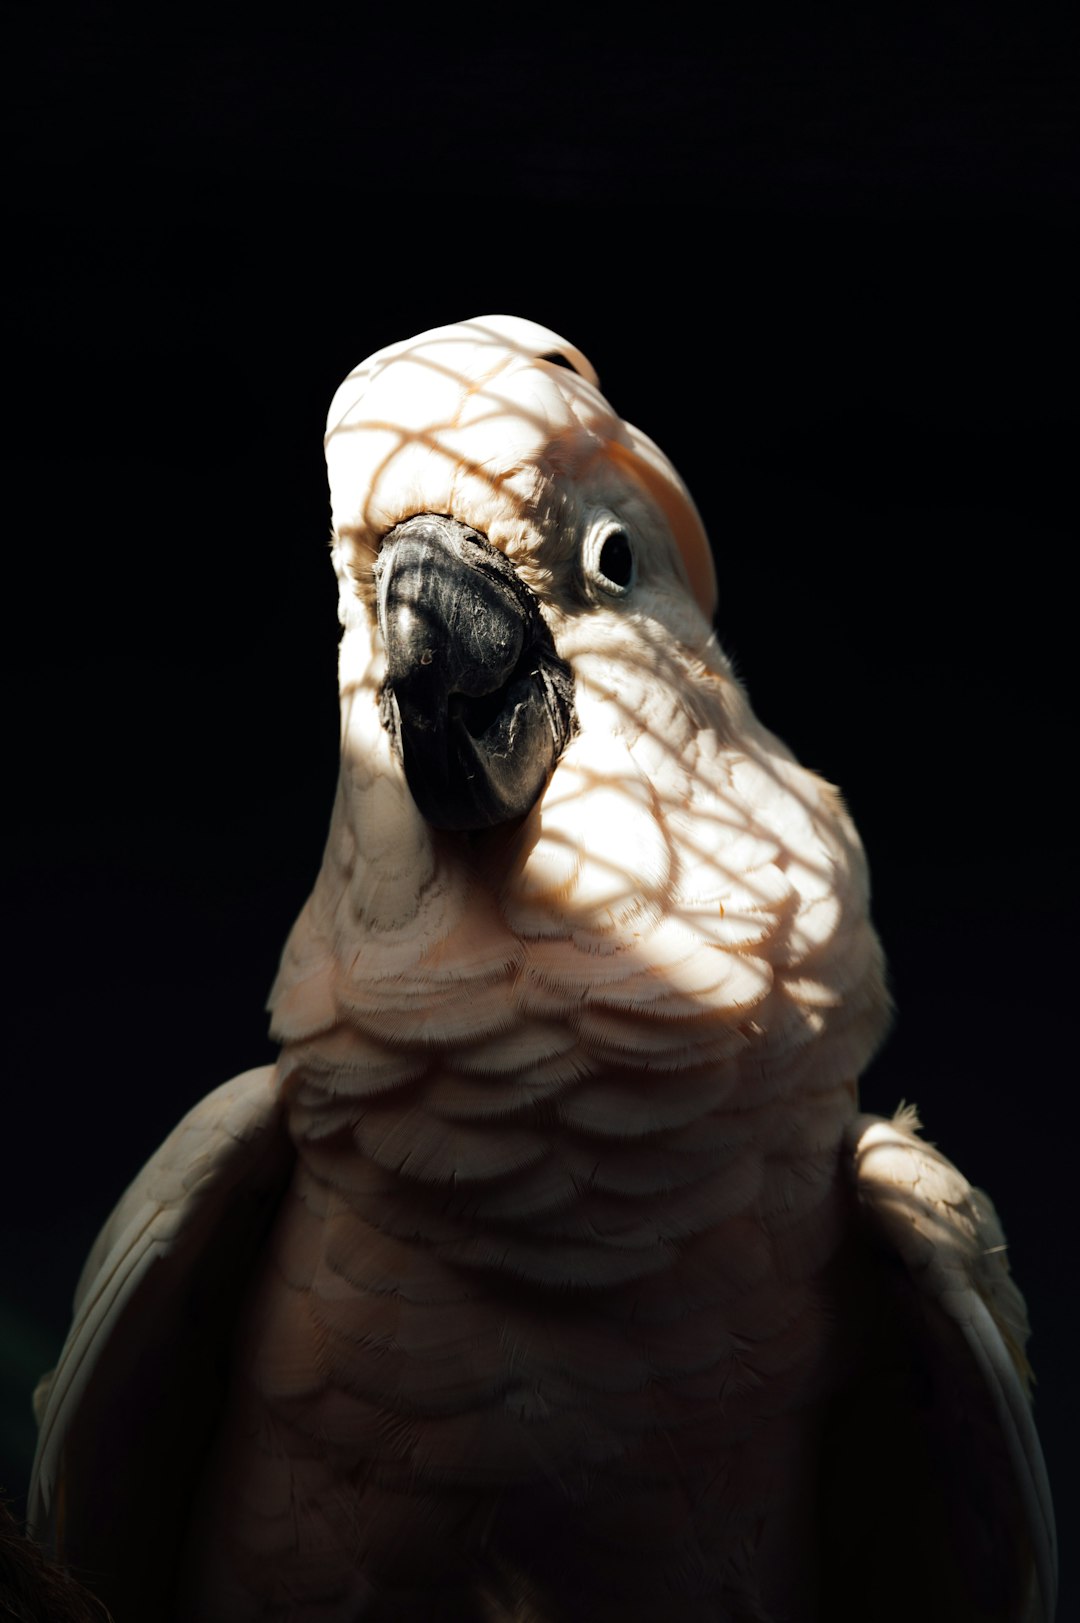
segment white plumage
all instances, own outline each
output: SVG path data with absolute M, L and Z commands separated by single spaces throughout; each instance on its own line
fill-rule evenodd
M 773 1619 L 943 1617 L 1051 1619 L 1054 1523 L 1025 1388 L 1025 1322 L 991 1206 L 902 1117 L 892 1124 L 857 1116 L 857 1081 L 888 1020 L 862 850 L 840 798 L 759 724 L 713 635 L 714 567 L 697 509 L 663 453 L 610 410 L 582 354 L 535 324 L 495 316 L 434 331 L 371 356 L 337 391 L 326 433 L 341 618 L 342 769 L 322 871 L 286 948 L 272 1001 L 279 1065 L 236 1080 L 201 1103 L 136 1180 L 90 1255 L 70 1336 L 45 1400 L 31 1516 L 63 1555 L 95 1572 L 118 1617 L 259 1618 Z M 476 664 L 468 585 L 510 650 L 486 687 L 449 687 L 449 721 L 407 708 L 458 644 Z M 476 777 L 519 785 L 540 770 L 518 815 L 471 820 Z M 536 716 L 558 736 L 543 771 L 520 741 Z M 428 771 L 448 772 L 457 823 L 425 800 Z M 879 1565 L 906 1539 L 904 1572 L 878 1587 Z M 562 670 L 572 679 L 573 720 L 558 734 Z M 427 755 L 446 733 L 451 763 Z M 443 634 L 423 618 L 437 599 Z

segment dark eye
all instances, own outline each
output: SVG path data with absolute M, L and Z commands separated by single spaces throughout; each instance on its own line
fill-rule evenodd
M 629 594 L 636 580 L 637 572 L 634 544 L 630 534 L 611 510 L 596 511 L 586 530 L 582 544 L 582 568 L 586 585 L 593 597 L 623 598 Z
M 633 579 L 634 567 L 633 553 L 626 533 L 618 528 L 609 532 L 603 541 L 597 562 L 598 573 L 610 584 L 621 589 L 627 588 Z

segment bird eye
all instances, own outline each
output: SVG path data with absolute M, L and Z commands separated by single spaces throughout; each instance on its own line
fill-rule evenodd
M 628 538 L 623 530 L 615 530 L 604 539 L 598 562 L 599 573 L 608 582 L 622 589 L 626 589 L 630 584 L 633 577 L 634 561 Z
M 636 580 L 636 564 L 633 546 L 628 532 L 610 513 L 600 525 L 595 525 L 587 537 L 583 553 L 584 572 L 588 583 L 608 596 L 622 597 L 627 595 Z

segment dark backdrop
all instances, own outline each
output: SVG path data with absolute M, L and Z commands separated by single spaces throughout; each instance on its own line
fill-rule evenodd
M 546 15 L 536 26 L 375 21 L 360 8 L 313 26 L 246 32 L 227 5 L 140 33 L 111 6 L 85 6 L 73 22 L 42 6 L 5 11 L 5 100 L 17 116 L 6 150 L 4 519 L 6 708 L 4 1262 L 0 1294 L 0 1486 L 21 1495 L 32 1441 L 27 1389 L 59 1349 L 80 1259 L 123 1184 L 192 1101 L 225 1077 L 271 1057 L 263 1005 L 282 942 L 317 870 L 336 772 L 335 608 L 321 448 L 325 406 L 343 373 L 373 348 L 444 321 L 505 309 L 548 323 L 587 351 L 612 402 L 671 453 L 701 505 L 718 556 L 721 631 L 764 719 L 845 791 L 868 848 L 900 1017 L 864 1088 L 870 1108 L 917 1100 L 931 1136 L 997 1199 L 1034 1320 L 1039 1415 L 1067 1550 L 1075 1505 L 1072 987 L 1076 863 L 1068 670 L 1074 651 L 1077 334 L 1076 58 L 1066 33 L 947 6 L 925 30 L 858 15 L 797 25 L 766 9 L 705 43 L 670 8 L 638 35 Z

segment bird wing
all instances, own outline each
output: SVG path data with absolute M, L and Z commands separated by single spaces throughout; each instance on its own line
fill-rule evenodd
M 193 1481 L 211 1437 L 227 1376 L 228 1338 L 252 1260 L 288 1177 L 294 1155 L 282 1119 L 272 1067 L 262 1067 L 233 1078 L 200 1101 L 177 1126 L 127 1189 L 93 1245 L 76 1290 L 73 1323 L 56 1368 L 34 1394 L 40 1429 L 30 1487 L 28 1522 L 36 1536 L 90 1581 L 117 1610 L 124 1599 L 137 1610 L 176 1558 Z
M 866 1321 L 877 1323 L 861 1373 L 844 1398 L 826 1446 L 826 1544 L 846 1574 L 840 1589 L 865 1617 L 986 1620 L 1004 1623 L 1052 1623 L 1057 1587 L 1056 1535 L 1049 1485 L 1030 1403 L 1031 1373 L 1024 1350 L 1028 1329 L 1025 1304 L 1009 1273 L 1004 1237 L 992 1204 L 936 1148 L 918 1136 L 915 1112 L 906 1108 L 892 1121 L 860 1114 L 847 1131 L 845 1146 L 871 1266 L 864 1270 Z

